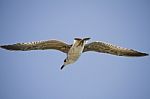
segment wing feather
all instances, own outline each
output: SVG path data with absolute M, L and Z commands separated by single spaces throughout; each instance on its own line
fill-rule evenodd
M 18 43 L 10 45 L 6 45 L 0 46 L 2 48 L 9 50 L 22 51 L 37 50 L 44 50 L 53 49 L 61 51 L 65 53 L 68 53 L 69 49 L 70 49 L 71 45 L 69 45 L 61 41 L 55 40 L 49 40 L 45 41 L 39 41 L 24 43 Z
M 84 48 L 84 51 L 82 52 L 92 51 L 104 53 L 107 53 L 119 56 L 133 56 L 137 57 L 140 56 L 144 56 L 148 55 L 148 54 L 136 51 L 132 49 L 123 48 L 118 46 L 107 43 L 101 42 L 91 42 L 93 43 L 86 44 Z

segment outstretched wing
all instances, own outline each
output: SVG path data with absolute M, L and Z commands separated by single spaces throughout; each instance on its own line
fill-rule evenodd
M 71 45 L 69 45 L 61 41 L 55 40 L 49 40 L 47 41 L 39 41 L 33 42 L 23 43 L 19 43 L 10 45 L 6 45 L 0 46 L 2 48 L 9 50 L 21 51 L 36 50 L 42 50 L 53 49 L 61 51 L 65 53 L 68 53 L 69 49 L 70 49 Z
M 124 48 L 114 45 L 102 42 L 91 42 L 93 43 L 86 44 L 84 48 L 84 51 L 82 52 L 90 51 L 94 51 L 98 52 L 107 53 L 120 56 L 133 56 L 137 57 L 140 56 L 144 56 L 148 55 L 148 54 L 140 52 L 130 49 Z

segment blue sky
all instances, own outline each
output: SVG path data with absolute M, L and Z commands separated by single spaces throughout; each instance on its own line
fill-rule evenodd
M 93 52 L 83 53 L 79 60 L 75 63 L 65 68 L 61 72 L 60 68 L 66 56 L 65 54 L 55 50 L 19 52 L 12 52 L 0 49 L 0 99 L 150 99 L 150 57 L 145 57 L 135 58 L 121 57 Z M 11 44 L 19 42 L 26 42 L 53 39 L 59 39 L 71 44 L 73 41 L 74 37 L 92 37 L 89 42 L 96 41 L 103 41 L 129 48 L 135 49 L 139 51 L 150 53 L 149 39 L 150 35 L 150 0 L 0 0 L 0 44 Z

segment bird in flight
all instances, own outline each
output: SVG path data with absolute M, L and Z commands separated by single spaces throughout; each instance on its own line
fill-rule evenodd
M 74 38 L 74 41 L 71 45 L 61 41 L 57 40 L 38 41 L 34 42 L 22 43 L 18 43 L 10 45 L 4 45 L 0 46 L 0 47 L 8 50 L 17 51 L 21 51 L 38 50 L 46 50 L 53 49 L 58 50 L 67 54 L 67 56 L 65 60 L 64 59 L 64 63 L 61 67 L 62 70 L 66 65 L 71 64 L 75 62 L 76 62 L 83 52 L 93 51 L 102 53 L 106 53 L 119 56 L 138 57 L 142 56 L 146 56 L 149 54 L 141 52 L 131 49 L 123 48 L 118 46 L 103 42 L 99 41 L 88 43 L 86 42 L 91 38 L 82 38 L 84 39 L 78 38 Z

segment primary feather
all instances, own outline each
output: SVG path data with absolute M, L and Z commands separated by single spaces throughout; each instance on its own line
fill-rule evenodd
M 9 45 L 4 45 L 0 47 L 8 50 L 11 50 L 20 51 L 18 50 L 22 51 L 37 50 L 42 50 L 53 49 L 58 50 L 62 52 L 67 53 L 69 50 L 71 46 L 61 41 L 55 40 L 49 40 L 45 41 L 40 41 L 32 42 L 24 43 L 20 43 Z
M 103 42 L 97 41 L 99 42 L 93 42 L 86 44 L 86 41 L 90 39 L 91 38 L 85 38 L 81 39 L 79 38 L 75 38 L 74 41 L 75 42 L 71 45 L 65 43 L 61 41 L 55 40 L 40 41 L 34 42 L 22 43 L 18 43 L 10 45 L 6 45 L 0 46 L 0 47 L 8 50 L 21 51 L 38 50 L 44 50 L 53 49 L 58 50 L 67 54 L 67 56 L 65 60 L 64 59 L 64 63 L 61 68 L 62 70 L 66 65 L 74 63 L 80 57 L 81 53 L 85 52 L 92 51 L 103 53 L 106 53 L 119 56 L 130 56 L 135 57 L 146 56 L 149 54 L 144 53 L 131 49 L 123 48 L 118 46 Z
M 136 51 L 132 49 L 123 48 L 118 46 L 107 43 L 102 42 L 98 41 L 96 42 L 92 42 L 88 44 L 86 44 L 83 52 L 92 51 L 98 52 L 111 54 L 119 56 L 133 56 L 137 57 L 140 56 L 144 56 L 148 55 L 148 54 Z
M 40 41 L 24 43 L 18 43 L 10 45 L 6 45 L 0 46 L 0 47 L 8 50 L 21 51 L 38 50 L 42 50 L 53 49 L 58 50 L 65 53 L 69 53 L 68 52 L 70 49 L 72 45 L 67 44 L 61 41 L 55 40 L 49 40 L 45 41 Z M 146 56 L 149 54 L 141 52 L 131 49 L 123 48 L 118 46 L 103 42 L 99 41 L 96 42 L 92 42 L 87 44 L 85 44 L 83 52 L 92 51 L 98 52 L 111 54 L 119 56 L 136 56 L 134 57 L 142 56 Z M 79 38 L 75 38 L 75 40 L 82 40 Z

